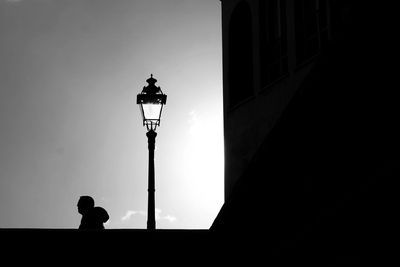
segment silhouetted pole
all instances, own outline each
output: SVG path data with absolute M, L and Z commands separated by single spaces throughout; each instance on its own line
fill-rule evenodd
M 154 130 L 150 129 L 146 134 L 148 138 L 149 159 L 148 186 L 148 212 L 147 229 L 150 230 L 155 230 L 156 226 L 155 217 L 155 172 L 154 161 L 155 139 L 157 135 L 157 134 Z
M 148 137 L 149 161 L 148 186 L 148 211 L 147 230 L 155 230 L 156 226 L 155 217 L 155 172 L 154 161 L 155 139 L 157 135 L 155 131 L 160 124 L 161 115 L 163 107 L 166 103 L 167 96 L 162 91 L 160 87 L 155 85 L 157 81 L 151 73 L 151 77 L 147 80 L 148 86 L 143 87 L 142 92 L 137 95 L 137 104 L 140 105 L 143 121 L 143 125 L 146 126 L 147 130 L 146 136 Z

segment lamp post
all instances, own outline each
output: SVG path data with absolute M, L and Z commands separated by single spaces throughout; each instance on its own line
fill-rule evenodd
M 148 139 L 149 158 L 148 181 L 148 207 L 147 230 L 155 230 L 156 226 L 155 219 L 155 176 L 154 161 L 155 139 L 157 135 L 155 130 L 160 124 L 161 115 L 163 107 L 166 103 L 167 95 L 163 94 L 160 87 L 158 87 L 154 84 L 158 81 L 152 76 L 145 81 L 149 84 L 144 87 L 141 93 L 137 95 L 137 103 L 140 107 L 143 120 L 143 126 L 146 126 L 147 130 L 146 135 Z

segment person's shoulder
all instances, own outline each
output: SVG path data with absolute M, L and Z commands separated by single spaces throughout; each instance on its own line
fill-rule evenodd
M 109 218 L 109 216 L 106 210 L 102 207 L 94 207 L 93 212 L 97 218 L 101 219 L 102 222 L 106 222 Z

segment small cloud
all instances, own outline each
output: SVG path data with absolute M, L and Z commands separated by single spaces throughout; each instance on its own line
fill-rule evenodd
M 163 215 L 165 216 L 160 215 L 162 211 L 161 210 L 156 208 L 155 211 L 155 218 L 157 221 L 160 220 L 166 220 L 170 222 L 171 223 L 175 222 L 178 219 L 174 216 L 170 215 Z
M 122 221 L 126 221 L 126 220 L 130 219 L 130 217 L 137 213 L 136 211 L 128 210 L 125 215 L 121 218 Z
M 191 110 L 188 115 L 189 117 L 188 122 L 189 128 L 189 132 L 190 134 L 194 134 L 199 126 L 199 123 L 200 117 L 197 111 L 195 110 Z
M 171 215 L 167 215 L 162 218 L 165 219 L 169 221 L 171 223 L 175 222 L 177 219 L 177 218 Z
M 121 216 L 121 221 L 126 221 L 130 219 L 131 219 L 132 216 L 138 214 L 143 216 L 147 215 L 145 214 L 147 213 L 141 210 L 137 211 L 132 210 L 128 210 L 122 218 Z
M 177 219 L 176 217 L 168 214 L 166 215 L 161 215 L 162 211 L 160 209 L 156 208 L 155 211 L 155 217 L 156 221 L 162 220 L 166 220 L 171 223 L 174 223 Z M 142 210 L 137 211 L 133 210 L 128 210 L 122 218 L 121 216 L 121 220 L 122 222 L 126 222 L 130 220 L 133 216 L 138 215 L 143 216 L 147 216 L 147 212 L 146 212 Z

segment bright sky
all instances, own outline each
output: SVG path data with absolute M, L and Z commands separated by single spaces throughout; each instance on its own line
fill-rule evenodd
M 76 205 L 80 195 L 91 195 L 98 206 L 104 207 L 111 217 L 105 228 L 146 228 L 148 156 L 146 130 L 142 125 L 139 109 L 136 103 L 136 96 L 146 84 L 145 80 L 153 73 L 162 89 L 168 96 L 156 142 L 156 206 L 157 228 L 209 228 L 223 203 L 223 166 L 221 30 L 220 0 L 0 0 L 0 227 L 77 228 L 81 218 L 77 211 Z

